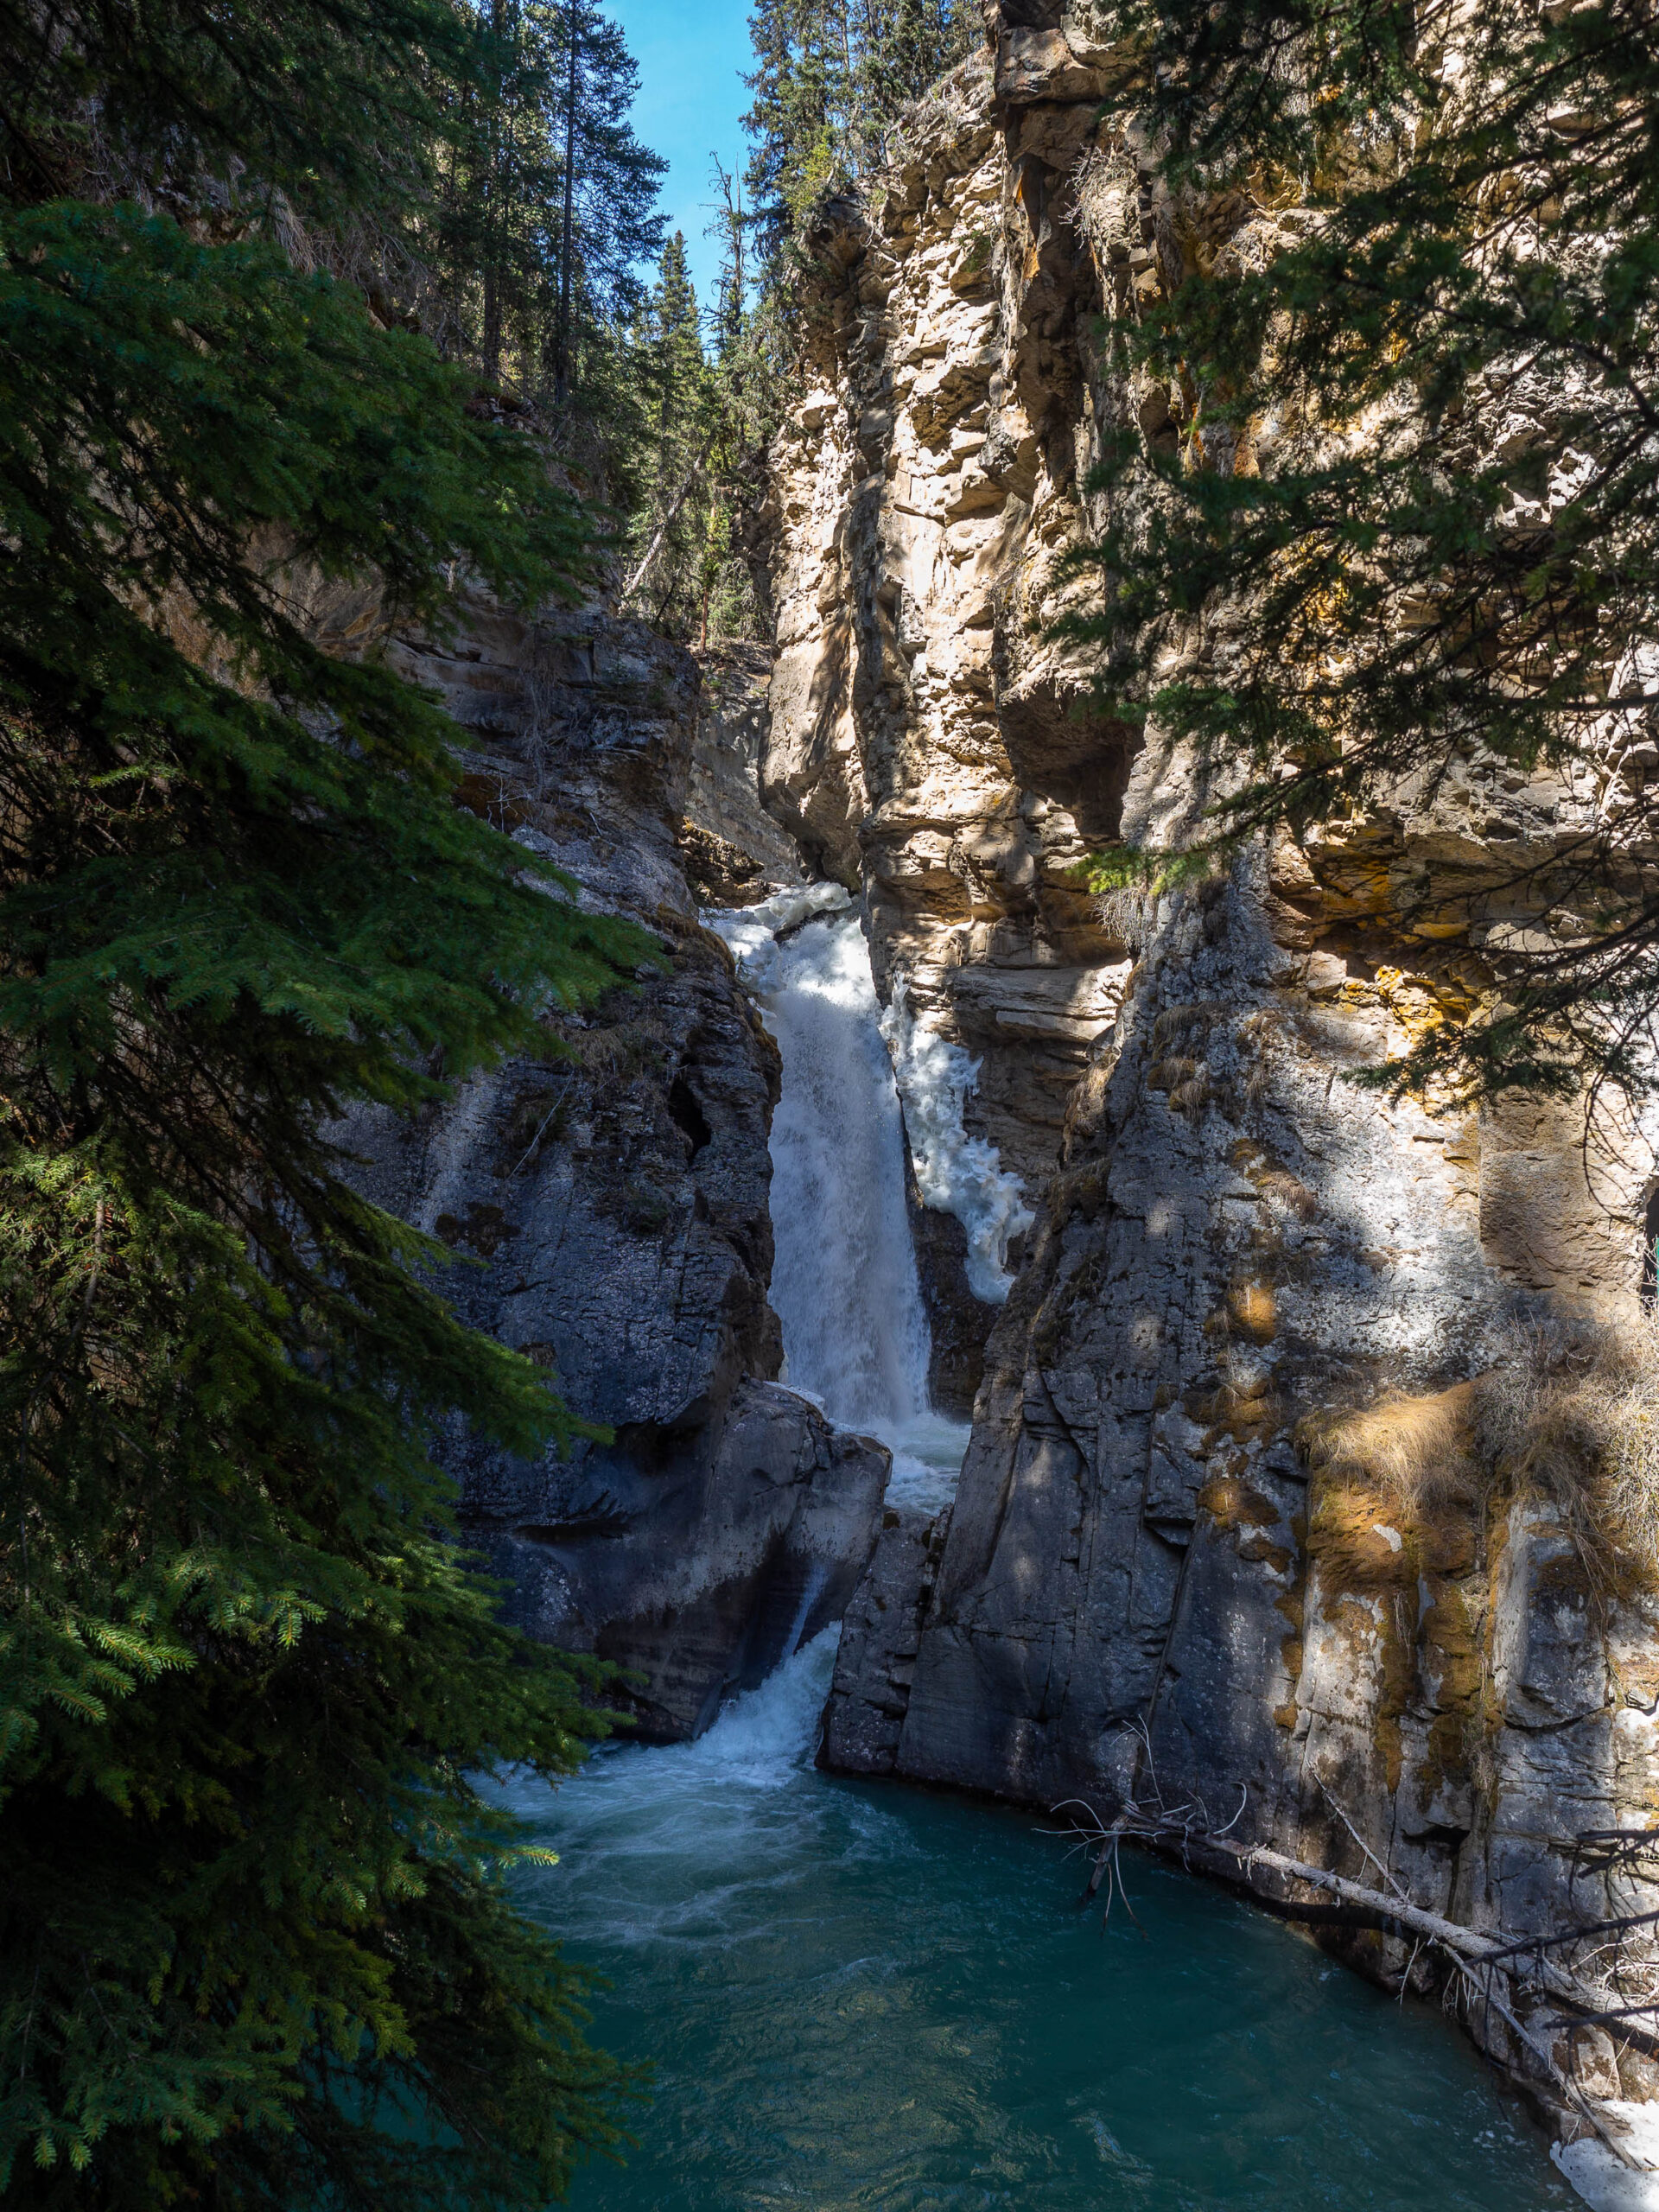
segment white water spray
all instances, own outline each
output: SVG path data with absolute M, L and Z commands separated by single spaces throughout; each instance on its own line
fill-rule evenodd
M 862 931 L 842 887 L 825 884 L 780 893 L 759 906 L 708 918 L 734 950 L 781 1052 L 784 1088 L 772 1125 L 774 1264 L 770 1297 L 782 1325 L 788 1385 L 813 1398 L 838 1425 L 876 1433 L 895 1455 L 889 1497 L 937 1507 L 950 1496 L 969 1432 L 931 1412 L 926 1388 L 930 1344 L 906 1205 L 903 1123 Z

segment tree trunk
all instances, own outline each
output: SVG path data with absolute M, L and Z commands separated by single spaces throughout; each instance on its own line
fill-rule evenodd
M 1487 1936 L 1415 1905 L 1395 1885 L 1392 1895 L 1277 1852 L 1134 1808 L 1107 1826 L 1087 1807 L 1102 1842 L 1100 1859 L 1087 1895 L 1093 1896 L 1113 1839 L 1125 1834 L 1177 1851 L 1185 1865 L 1197 1860 L 1203 1870 L 1237 1881 L 1265 1908 L 1277 1916 L 1313 1924 L 1368 1925 L 1432 1942 L 1448 1954 L 1476 2002 L 1489 2004 L 1532 2054 L 1570 2107 L 1584 2117 L 1619 2164 L 1630 2168 L 1637 2163 L 1591 2101 L 1557 2062 L 1549 2042 L 1520 2021 L 1496 1985 L 1500 1977 L 1507 1988 L 1516 1965 L 1523 1961 L 1548 1993 L 1592 2015 L 1599 2009 L 1588 1991 L 1543 1955 Z M 1334 1907 L 1310 1906 L 1270 1894 L 1255 1879 L 1262 1867 L 1319 1890 L 1342 1902 Z
M 490 124 L 485 187 L 483 268 L 483 308 L 480 346 L 482 375 L 491 385 L 499 381 L 502 334 L 502 314 L 499 276 L 493 259 L 499 245 L 500 200 L 505 188 L 499 118 L 505 88 L 501 45 L 506 30 L 506 0 L 491 0 L 490 29 L 495 43 L 494 67 L 498 75 L 494 117 Z
M 554 380 L 556 405 L 562 410 L 568 402 L 570 377 L 570 328 L 573 270 L 574 181 L 575 126 L 578 88 L 578 46 L 582 25 L 581 14 L 582 0 L 568 0 L 569 48 L 565 125 L 565 166 L 560 268 L 560 281 Z
M 658 526 L 636 570 L 626 583 L 617 604 L 622 607 L 639 592 L 649 575 L 673 524 L 703 468 L 713 443 L 715 433 L 711 430 L 680 488 Z
M 483 305 L 481 350 L 483 378 L 488 385 L 499 383 L 501 343 L 501 316 L 499 283 L 494 270 L 486 264 L 483 278 Z

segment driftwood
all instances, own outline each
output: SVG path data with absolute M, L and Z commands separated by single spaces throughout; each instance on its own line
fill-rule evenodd
M 1052 1811 L 1074 1814 L 1072 1827 L 1094 1850 L 1094 1864 L 1082 1903 L 1090 1903 L 1107 1882 L 1106 1915 L 1118 1898 L 1131 1913 L 1117 1855 L 1122 1840 L 1140 1841 L 1223 1879 L 1275 1916 L 1316 1927 L 1373 1929 L 1439 1950 L 1448 1958 L 1471 2004 L 1497 2015 L 1537 2061 L 1569 2107 L 1583 2119 L 1621 2164 L 1641 2171 L 1592 2103 L 1556 2060 L 1548 2043 L 1516 2015 L 1516 1984 L 1522 1977 L 1578 2015 L 1570 2028 L 1618 2021 L 1630 2038 L 1633 2024 L 1645 2018 L 1656 2034 L 1632 2037 L 1649 2050 L 1659 2049 L 1659 1998 L 1614 2011 L 1549 1954 L 1659 1923 L 1659 1911 L 1639 1913 L 1522 1939 L 1482 1934 L 1416 1905 L 1357 1832 L 1332 1796 L 1332 1808 L 1389 1888 L 1376 1888 L 1232 1834 L 1247 1802 L 1243 1796 L 1238 1811 L 1224 1828 L 1213 1828 L 1197 1808 L 1125 1806 L 1108 1822 L 1084 1800 L 1066 1800 Z M 1335 1902 L 1316 1903 L 1279 1894 L 1262 1885 L 1267 1875 L 1319 1891 Z

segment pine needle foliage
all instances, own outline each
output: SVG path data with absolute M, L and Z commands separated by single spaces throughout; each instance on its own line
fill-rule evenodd
M 664 220 L 654 205 L 667 163 L 637 141 L 629 118 L 639 74 L 618 26 L 584 0 L 490 0 L 475 8 L 477 81 L 460 80 L 445 103 L 435 235 L 429 241 L 439 293 L 429 311 L 446 345 L 476 360 L 489 382 L 500 380 L 529 402 L 584 418 L 565 427 L 564 447 L 581 450 L 583 429 L 606 429 L 605 385 L 643 293 L 639 268 L 661 251 Z
M 753 98 L 744 124 L 753 145 L 747 176 L 771 282 L 785 283 L 810 211 L 824 194 L 870 176 L 887 160 L 892 127 L 905 109 L 984 37 L 984 16 L 968 0 L 757 0 L 749 24 L 755 68 L 745 79 Z
M 20 2207 L 508 2208 L 559 2197 L 579 2157 L 614 2142 L 620 2070 L 583 2040 L 581 1979 L 512 1903 L 517 1832 L 474 1784 L 505 1763 L 566 1773 L 606 1724 L 593 1671 L 508 1632 L 454 1542 L 451 1490 L 431 1446 L 458 1420 L 533 1456 L 572 1424 L 543 1370 L 461 1325 L 433 1284 L 436 1249 L 357 1196 L 329 1126 L 354 1103 L 412 1110 L 465 1071 L 534 1039 L 539 1008 L 588 997 L 652 953 L 642 932 L 580 912 L 559 878 L 452 802 L 459 731 L 375 653 L 323 654 L 307 610 L 345 593 L 378 625 L 444 631 L 457 575 L 524 607 L 575 590 L 596 556 L 591 529 L 529 440 L 498 426 L 424 337 L 376 321 L 354 288 L 298 269 L 260 229 L 222 236 L 228 184 L 352 197 L 398 176 L 400 118 L 423 112 L 432 54 L 455 30 L 441 11 L 308 3 L 285 10 L 89 10 L 55 136 L 17 105 L 16 44 L 7 66 L 9 192 L 0 207 L 0 2197 Z M 47 172 L 79 178 L 94 130 L 131 173 L 168 155 L 174 205 L 54 196 Z
M 1103 652 L 1106 709 L 1197 743 L 1229 793 L 1183 867 L 1205 868 L 1235 839 L 1449 793 L 1554 777 L 1577 828 L 1549 853 L 1491 869 L 1457 912 L 1428 912 L 1432 886 L 1398 883 L 1397 917 L 1484 946 L 1495 981 L 1483 1015 L 1428 1037 L 1385 1081 L 1567 1089 L 1594 1071 L 1638 1083 L 1653 1063 L 1652 1011 L 1659 991 L 1659 30 L 1649 0 L 1593 0 L 1569 8 L 1503 0 L 1471 10 L 1427 0 L 1121 0 L 1106 11 L 1121 44 L 1112 112 L 1150 156 L 1141 221 L 1152 273 L 1132 281 L 1127 253 L 1104 334 L 1112 368 L 1140 397 L 1141 424 L 1109 440 L 1098 481 L 1109 519 L 1086 567 L 1100 584 L 1095 607 L 1065 626 Z M 1096 871 L 1103 884 L 1135 865 L 1116 855 Z
M 0 0 L 0 143 L 9 198 L 43 199 L 81 189 L 92 180 L 191 211 L 238 197 L 252 207 L 283 194 L 318 219 L 373 216 L 402 226 L 417 207 L 447 97 L 481 84 L 478 23 L 447 0 L 307 0 L 296 8 L 273 0 L 172 0 L 156 7 L 129 0 L 84 0 L 72 10 L 25 0 Z

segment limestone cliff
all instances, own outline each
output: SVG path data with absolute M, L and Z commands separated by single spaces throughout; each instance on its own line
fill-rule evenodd
M 985 1345 L 971 1447 L 949 1525 L 892 1527 L 849 1619 L 828 1726 L 830 1763 L 1046 1802 L 1078 1794 L 1104 1807 L 1152 1792 L 1239 1819 L 1253 1840 L 1404 1891 L 1465 1924 L 1525 1931 L 1629 1902 L 1579 1876 L 1571 1839 L 1587 1830 L 1648 1825 L 1659 1802 L 1659 1613 L 1638 1589 L 1599 1583 L 1558 1503 L 1501 1482 L 1444 1511 L 1333 1488 L 1309 1460 L 1307 1421 L 1395 1391 L 1443 1408 L 1447 1463 L 1465 1451 L 1459 1385 L 1519 1368 L 1516 1336 L 1635 1316 L 1651 1136 L 1623 1117 L 1522 1104 L 1474 1116 L 1358 1090 L 1346 1078 L 1493 987 L 1492 951 L 1528 915 L 1495 893 L 1449 930 L 1421 900 L 1493 886 L 1568 830 L 1574 793 L 1470 766 L 1429 800 L 1407 791 L 1368 823 L 1252 855 L 1201 892 L 1098 907 L 1075 887 L 1075 861 L 1120 836 L 1170 840 L 1204 804 L 1195 764 L 1081 713 L 1088 671 L 1050 641 L 1059 561 L 1088 522 L 1083 486 L 1102 423 L 1132 417 L 1157 439 L 1167 399 L 1113 384 L 1090 335 L 1101 306 L 1168 282 L 1180 247 L 1132 148 L 1098 125 L 1102 53 L 1086 4 L 993 9 L 994 41 L 921 104 L 879 193 L 823 210 L 803 304 L 803 397 L 774 447 L 771 518 L 778 639 L 764 789 L 817 866 L 861 893 L 923 1198 L 940 1112 L 906 1054 L 956 1051 L 954 1098 L 980 1183 L 1020 1178 L 1030 1224 L 933 1176 L 922 1251 L 937 1332 L 963 1374 Z M 1605 2032 L 1559 2028 L 1560 2062 L 1604 2096 L 1619 2085 Z M 1373 1971 L 1398 1976 L 1407 1952 L 1388 1936 L 1360 1942 Z M 1486 2021 L 1492 2046 L 1556 2094 L 1500 2022 Z M 1001 1306 L 986 1255 L 1018 1276 Z M 1427 919 L 1401 922 L 1402 884 Z

